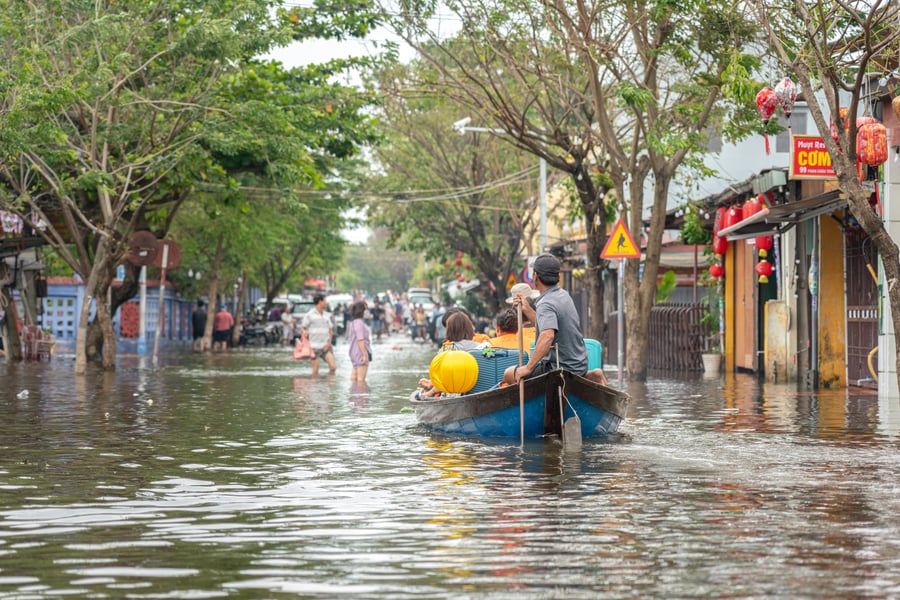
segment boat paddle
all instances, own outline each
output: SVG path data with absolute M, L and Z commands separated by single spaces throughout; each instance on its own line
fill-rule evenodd
M 517 305 L 518 339 L 518 367 L 522 367 L 524 363 L 523 336 L 523 314 L 521 303 Z M 518 381 L 519 389 L 520 419 L 520 437 L 521 445 L 524 449 L 524 398 L 525 400 L 524 377 Z
M 566 451 L 574 451 L 579 450 L 582 446 L 582 442 L 581 421 L 571 404 L 573 416 L 565 419 L 562 430 L 563 446 Z M 557 388 L 559 396 L 560 408 L 560 419 L 564 420 L 565 407 L 569 402 L 563 391 L 564 383 L 561 383 Z M 557 344 L 556 349 L 557 369 L 559 369 L 559 353 Z

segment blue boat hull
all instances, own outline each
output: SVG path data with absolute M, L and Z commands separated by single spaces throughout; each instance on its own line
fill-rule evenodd
M 561 435 L 562 422 L 576 414 L 580 418 L 583 438 L 607 435 L 616 431 L 626 414 L 630 399 L 625 393 L 564 371 L 560 370 L 525 381 L 524 434 L 527 439 L 551 434 Z M 411 400 L 419 423 L 432 431 L 453 435 L 505 438 L 519 438 L 521 434 L 520 421 L 520 399 L 518 386 L 509 386 L 478 393 L 434 400 Z M 563 391 L 562 413 L 560 409 L 560 387 Z

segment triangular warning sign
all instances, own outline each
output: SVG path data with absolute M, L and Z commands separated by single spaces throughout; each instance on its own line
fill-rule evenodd
M 615 225 L 600 256 L 605 259 L 617 259 L 640 258 L 641 254 L 626 226 L 624 221 L 620 218 Z

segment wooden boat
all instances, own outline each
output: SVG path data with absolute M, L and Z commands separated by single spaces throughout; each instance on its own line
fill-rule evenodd
M 626 413 L 630 400 L 628 394 L 561 369 L 525 381 L 524 432 L 526 439 L 552 434 L 561 435 L 563 423 L 575 414 L 580 418 L 582 438 L 601 436 L 616 432 Z M 419 423 L 430 430 L 446 434 L 506 438 L 520 438 L 520 396 L 517 384 L 463 395 L 420 400 L 413 393 L 411 400 Z

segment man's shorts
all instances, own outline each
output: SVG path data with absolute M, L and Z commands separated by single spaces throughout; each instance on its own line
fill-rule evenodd
M 314 359 L 325 359 L 326 355 L 331 352 L 331 350 L 325 351 L 323 347 L 322 349 L 316 349 L 314 350 L 315 356 L 314 354 Z

